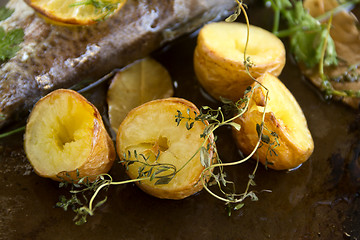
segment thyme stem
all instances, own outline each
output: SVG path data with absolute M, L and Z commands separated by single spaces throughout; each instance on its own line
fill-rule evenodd
M 94 200 L 102 188 L 107 187 L 105 186 L 116 185 L 120 185 L 125 184 L 142 181 L 150 179 L 150 177 L 133 179 L 123 181 L 119 182 L 112 182 L 112 179 L 110 175 L 108 175 L 111 179 L 110 181 L 103 184 L 98 187 L 92 196 L 89 203 L 89 208 L 92 213 L 93 211 L 93 204 Z
M 25 126 L 21 126 L 23 127 L 20 127 L 11 131 L 3 133 L 4 134 L 0 134 L 0 139 L 3 138 L 4 138 L 17 133 L 25 130 Z
M 247 161 L 255 154 L 261 143 L 263 133 L 265 116 L 269 90 L 263 85 L 255 79 L 252 75 L 249 70 L 249 65 L 247 57 L 247 49 L 249 40 L 250 32 L 250 23 L 247 15 L 242 3 L 236 0 L 244 14 L 247 26 L 247 39 L 245 44 L 244 53 L 244 64 L 246 68 L 248 75 L 262 87 L 266 90 L 265 102 L 264 111 L 262 117 L 262 122 L 259 137 L 257 142 L 254 148 L 250 154 L 244 158 L 238 161 L 227 163 L 222 163 L 213 164 L 207 167 L 202 171 L 201 176 L 201 180 L 205 190 L 214 197 L 226 203 L 239 203 L 243 201 L 248 195 L 248 193 L 251 183 L 250 179 L 248 182 L 244 193 L 238 199 L 226 198 L 220 196 L 211 191 L 206 182 L 206 178 L 205 174 L 212 171 L 214 168 L 219 167 L 221 172 L 222 172 L 223 167 L 236 165 L 241 164 Z M 242 111 L 235 116 L 223 122 L 222 126 L 228 124 L 236 119 L 242 115 L 249 107 L 250 101 L 247 101 Z M 249 99 L 251 99 L 254 92 L 256 88 L 252 88 Z M 217 129 L 221 125 L 216 125 L 208 136 Z M 256 171 L 258 167 L 258 160 L 252 175 L 255 175 Z M 218 182 L 219 187 L 220 183 Z

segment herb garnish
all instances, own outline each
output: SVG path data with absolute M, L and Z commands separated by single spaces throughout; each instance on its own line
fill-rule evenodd
M 307 10 L 303 6 L 302 0 L 292 3 L 288 0 L 266 0 L 272 4 L 271 5 L 275 13 L 273 29 L 273 33 L 279 37 L 290 37 L 290 46 L 296 60 L 304 64 L 308 67 L 311 68 L 318 64 L 322 57 L 322 50 L 326 38 L 327 42 L 325 56 L 325 65 L 337 65 L 336 51 L 334 43 L 332 39 L 328 34 L 326 25 L 321 24 L 319 20 L 311 16 Z M 280 16 L 286 20 L 288 27 L 286 30 L 279 31 Z M 318 46 L 315 49 L 314 46 Z
M 12 15 L 15 10 L 14 9 L 10 9 L 5 7 L 0 7 L 0 21 L 2 21 L 8 18 Z
M 273 27 L 273 33 L 280 37 L 290 37 L 290 48 L 297 62 L 303 64 L 310 69 L 318 66 L 318 71 L 322 80 L 321 89 L 324 93 L 326 98 L 331 98 L 332 96 L 345 97 L 360 97 L 360 91 L 348 90 L 336 90 L 331 83 L 332 79 L 324 73 L 324 67 L 329 66 L 338 66 L 338 60 L 334 42 L 330 35 L 330 29 L 333 15 L 340 11 L 356 4 L 360 2 L 360 0 L 341 1 L 339 6 L 324 14 L 316 18 L 312 17 L 308 11 L 304 7 L 302 1 L 296 1 L 292 3 L 288 0 L 265 0 L 269 2 L 274 11 L 275 15 Z M 285 19 L 289 29 L 279 31 L 279 24 L 281 16 Z M 356 74 L 355 77 L 357 78 L 359 74 Z M 329 20 L 327 22 L 323 23 L 325 20 Z
M 14 29 L 7 31 L 4 30 L 4 28 L 0 26 L 0 63 L 1 63 L 15 56 L 16 52 L 20 50 L 19 44 L 24 41 L 23 40 L 24 37 L 24 33 L 23 29 L 17 28 L 19 29 Z M 0 21 L 2 21 L 6 19 L 11 16 L 14 11 L 15 10 L 4 7 L 0 7 Z

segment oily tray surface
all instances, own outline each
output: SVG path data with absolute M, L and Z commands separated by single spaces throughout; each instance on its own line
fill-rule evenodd
M 183 200 L 161 200 L 148 195 L 132 184 L 110 187 L 108 191 L 99 196 L 100 199 L 107 195 L 109 200 L 83 225 L 77 227 L 72 220 L 75 215 L 71 210 L 65 211 L 54 207 L 60 195 L 67 194 L 66 190 L 58 188 L 58 183 L 48 179 L 41 178 L 34 173 L 26 158 L 23 148 L 23 132 L 0 141 L 0 239 L 159 239 L 334 239 L 360 239 L 360 159 L 360 117 L 358 112 L 340 103 L 324 101 L 318 91 L 302 75 L 289 54 L 286 64 L 280 78 L 296 98 L 304 112 L 315 143 L 315 149 L 310 159 L 297 169 L 292 171 L 281 171 L 267 170 L 261 165 L 256 173 L 255 181 L 257 185 L 252 189 L 257 191 L 258 201 L 254 202 L 246 199 L 244 207 L 228 216 L 224 204 L 204 191 Z M 196 32 L 178 40 L 155 52 L 152 56 L 166 67 L 172 77 L 175 88 L 175 96 L 184 98 L 195 103 L 198 107 L 207 105 L 215 107 L 221 105 L 205 94 L 196 79 L 193 68 L 193 52 L 196 45 Z M 241 156 L 232 137 L 230 129 L 224 128 L 214 133 L 218 136 L 217 145 L 222 161 L 229 162 L 240 160 Z M 238 192 L 242 192 L 255 165 L 255 161 L 249 161 L 241 165 L 225 168 L 229 178 L 236 183 Z M 262 6 L 252 4 L 249 9 L 250 23 L 271 30 L 271 11 Z M 85 96 L 98 107 L 101 115 L 106 116 L 105 94 L 107 86 L 106 84 Z M 120 164 L 115 163 L 110 173 L 116 180 L 123 180 L 128 178 Z

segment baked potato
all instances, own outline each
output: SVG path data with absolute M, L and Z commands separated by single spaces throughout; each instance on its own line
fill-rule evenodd
M 77 92 L 70 90 L 60 89 L 50 93 L 38 101 L 35 105 L 27 121 L 25 135 L 24 146 L 27 157 L 36 172 L 39 176 L 53 179 L 59 181 L 75 181 L 79 178 L 87 176 L 94 176 L 109 171 L 116 156 L 114 145 L 105 128 L 99 112 L 94 105 L 93 105 Z
M 243 95 L 247 87 L 253 83 L 253 79 L 247 73 L 244 61 L 245 46 L 247 37 L 247 25 L 242 23 L 215 22 L 206 25 L 201 29 L 198 36 L 197 43 L 194 53 L 194 69 L 198 80 L 205 90 L 213 97 L 218 100 L 222 97 L 235 101 L 239 100 Z M 286 60 L 284 44 L 273 34 L 261 28 L 251 25 L 250 24 L 249 39 L 246 55 L 254 65 L 249 69 L 252 76 L 256 78 L 267 72 L 271 73 L 276 76 L 280 75 Z
M 107 97 L 108 109 L 110 124 L 113 129 L 116 133 L 120 125 L 120 124 L 130 110 L 146 102 L 161 98 L 165 98 L 173 96 L 174 91 L 173 88 L 171 78 L 167 70 L 158 62 L 149 57 L 140 60 L 122 70 L 116 74 L 112 80 L 108 90 Z
M 250 154 L 257 144 L 259 137 L 259 126 L 261 126 L 263 114 L 266 108 L 265 115 L 263 133 L 267 140 L 262 142 L 262 145 L 254 155 L 255 159 L 258 155 L 260 162 L 268 167 L 277 170 L 282 170 L 295 168 L 307 160 L 313 152 L 314 144 L 311 134 L 308 128 L 306 119 L 299 104 L 291 93 L 279 79 L 269 73 L 266 73 L 257 79 L 261 83 L 269 90 L 268 100 L 265 108 L 266 92 L 264 88 L 260 87 L 256 88 L 250 100 L 248 110 L 241 116 L 234 121 L 241 125 L 240 131 L 234 130 L 233 134 L 239 147 L 244 154 Z M 256 83 L 253 83 L 251 88 L 255 88 Z M 270 146 L 275 152 L 269 151 Z
M 201 180 L 201 174 L 205 168 L 201 162 L 199 150 L 203 144 L 211 143 L 208 152 L 206 161 L 210 164 L 212 163 L 214 154 L 212 145 L 213 135 L 211 134 L 207 142 L 199 136 L 204 132 L 207 122 L 194 122 L 192 128 L 188 130 L 186 126 L 186 120 L 179 121 L 179 124 L 175 121 L 178 109 L 187 118 L 189 113 L 192 118 L 195 116 L 194 112 L 199 113 L 199 111 L 195 105 L 186 100 L 178 98 L 168 98 L 148 102 L 130 111 L 118 129 L 116 145 L 117 153 L 124 163 L 128 175 L 131 179 L 135 179 L 139 177 L 139 173 L 149 171 L 151 167 L 144 164 L 162 164 L 162 166 L 175 166 L 177 172 L 171 180 L 165 184 L 159 184 L 155 183 L 161 178 L 147 179 L 136 183 L 142 190 L 149 194 L 159 198 L 172 199 L 182 199 L 200 191 L 203 187 Z M 158 177 L 171 174 L 171 170 L 162 172 Z M 154 171 L 158 171 L 161 169 L 155 166 Z M 131 165 L 128 161 L 134 161 Z

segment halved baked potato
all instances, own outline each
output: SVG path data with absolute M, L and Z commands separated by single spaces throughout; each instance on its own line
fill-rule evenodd
M 215 22 L 206 25 L 200 30 L 194 54 L 194 68 L 197 78 L 206 91 L 213 97 L 219 100 L 221 97 L 236 101 L 242 97 L 247 87 L 253 83 L 253 79 L 248 75 L 244 62 L 244 55 L 247 36 L 247 25 L 242 23 Z M 249 69 L 252 76 L 257 78 L 266 72 L 271 73 L 276 76 L 280 75 L 286 61 L 285 50 L 284 46 L 280 39 L 268 31 L 250 24 L 249 40 L 246 55 L 254 65 Z
M 130 111 L 127 116 L 121 124 L 118 130 L 116 146 L 118 155 L 124 162 L 127 167 L 127 173 L 130 178 L 135 179 L 139 177 L 139 173 L 149 171 L 151 167 L 145 164 L 163 164 L 175 166 L 177 172 L 170 182 L 163 184 L 156 184 L 160 178 L 148 179 L 137 183 L 138 187 L 149 194 L 159 198 L 174 199 L 182 199 L 200 191 L 203 187 L 201 180 L 201 174 L 205 168 L 200 161 L 200 154 L 198 151 L 205 142 L 205 148 L 207 144 L 213 141 L 213 134 L 206 143 L 200 136 L 208 123 L 194 122 L 192 128 L 188 130 L 186 126 L 186 119 L 182 120 L 178 126 L 175 119 L 178 109 L 186 118 L 188 113 L 193 117 L 199 112 L 196 106 L 192 103 L 186 100 L 178 98 L 168 98 L 148 102 Z M 213 160 L 213 146 L 208 149 L 208 160 L 210 165 Z M 162 173 L 156 176 L 163 176 L 171 174 L 171 170 Z M 152 171 L 158 171 L 161 169 L 158 165 Z M 130 161 L 136 161 L 130 165 L 126 163 Z
M 60 89 L 50 93 L 38 101 L 34 107 L 27 121 L 26 128 L 24 146 L 27 157 L 36 172 L 39 176 L 50 178 L 58 181 L 67 180 L 69 181 L 86 176 L 94 176 L 109 171 L 116 156 L 114 145 L 105 128 L 99 112 L 94 105 L 89 102 L 82 96 L 76 92 L 71 90 Z
M 260 161 L 268 167 L 277 170 L 282 170 L 295 168 L 307 160 L 313 152 L 314 144 L 311 134 L 308 128 L 306 119 L 299 104 L 291 93 L 281 81 L 276 77 L 268 73 L 266 73 L 257 79 L 261 83 L 269 90 L 268 101 L 266 105 L 263 134 L 268 137 L 268 143 L 263 141 L 261 146 L 254 155 L 255 159 L 258 155 Z M 234 121 L 241 125 L 240 131 L 233 131 L 236 142 L 240 149 L 246 154 L 250 154 L 257 144 L 259 137 L 259 126 L 261 126 L 264 111 L 266 96 L 266 89 L 259 87 L 255 89 L 250 102 L 248 110 L 240 117 Z M 276 153 L 269 153 L 270 143 L 274 143 L 273 148 Z M 278 146 L 275 138 L 277 134 Z M 253 89 L 257 83 L 252 84 Z

